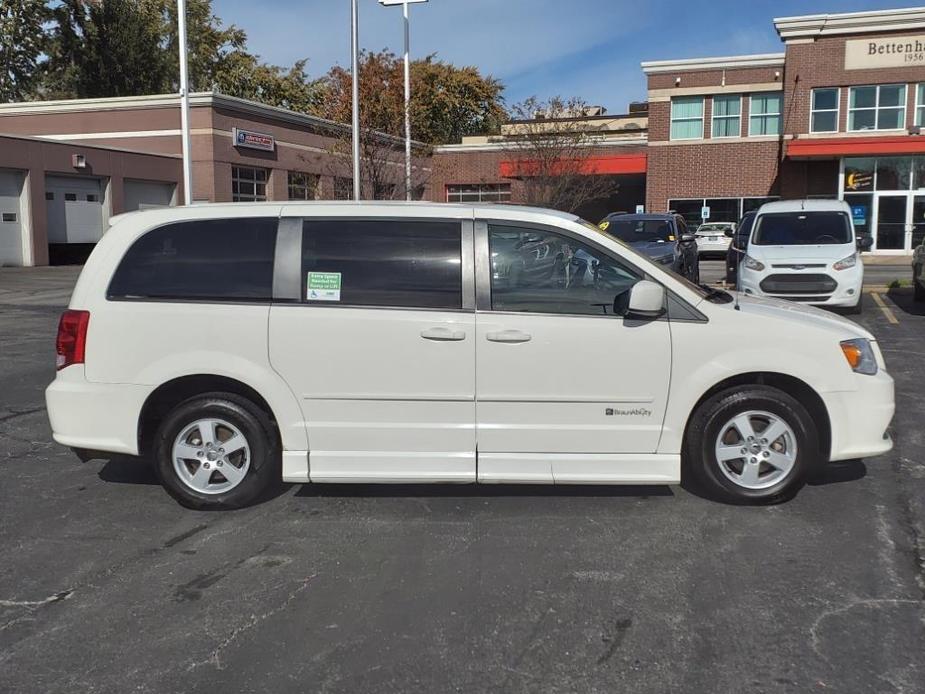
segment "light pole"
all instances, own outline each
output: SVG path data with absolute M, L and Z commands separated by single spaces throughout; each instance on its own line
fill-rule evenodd
M 352 148 L 353 182 L 353 200 L 360 201 L 360 168 L 359 113 L 359 78 L 358 15 L 357 0 L 352 0 L 351 29 L 351 38 L 352 54 L 351 58 L 352 94 Z
M 187 48 L 186 11 L 186 0 L 177 0 L 178 28 L 179 61 L 180 81 L 179 85 L 181 114 L 181 131 L 184 203 L 186 205 L 192 205 L 192 177 L 189 99 Z
M 412 170 L 411 147 L 410 116 L 410 39 L 409 16 L 409 4 L 428 2 L 428 0 L 379 0 L 380 4 L 387 6 L 402 5 L 403 9 L 404 29 L 404 119 L 405 141 L 405 180 L 406 200 L 412 200 Z

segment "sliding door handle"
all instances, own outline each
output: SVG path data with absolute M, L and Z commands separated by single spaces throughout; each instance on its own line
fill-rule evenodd
M 504 330 L 502 331 L 486 333 L 486 339 L 489 341 L 503 343 L 523 343 L 531 340 L 532 336 L 525 332 L 518 330 Z
M 421 331 L 421 337 L 428 340 L 437 341 L 461 341 L 465 339 L 466 333 L 460 330 L 454 330 L 444 327 L 434 327 Z

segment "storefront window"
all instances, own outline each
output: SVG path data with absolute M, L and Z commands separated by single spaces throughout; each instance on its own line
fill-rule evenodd
M 757 197 L 755 198 L 744 198 L 742 201 L 742 212 L 743 216 L 746 212 L 758 210 L 765 203 L 776 201 L 779 198 L 773 197 Z
M 911 170 L 912 162 L 910 157 L 887 157 L 877 159 L 876 179 L 875 186 L 876 190 L 909 190 L 911 183 Z
M 770 93 L 756 94 L 750 97 L 749 136 L 772 135 L 779 135 L 783 96 L 783 92 L 774 92 Z
M 852 87 L 849 92 L 848 131 L 903 129 L 905 123 L 906 85 L 879 85 L 875 86 Z
M 844 196 L 844 200 L 851 208 L 854 225 L 857 233 L 871 234 L 871 219 L 873 194 L 845 194 Z
M 826 88 L 824 89 L 813 89 L 812 94 L 811 132 L 817 133 L 838 132 L 839 90 L 836 88 Z
M 704 137 L 704 101 L 703 97 L 676 97 L 671 99 L 671 140 L 700 139 Z
M 709 222 L 736 222 L 740 217 L 741 198 L 728 198 L 726 199 L 705 199 L 705 206 L 710 208 Z
M 686 200 L 669 200 L 668 204 L 669 210 L 674 212 L 682 216 L 689 227 L 695 229 L 701 224 L 701 210 L 704 203 L 704 199 L 690 199 Z
M 844 184 L 845 192 L 853 192 L 872 191 L 874 188 L 874 176 L 876 160 L 872 158 L 846 158 L 844 166 Z
M 718 95 L 713 97 L 712 126 L 712 138 L 737 137 L 741 136 L 741 95 Z

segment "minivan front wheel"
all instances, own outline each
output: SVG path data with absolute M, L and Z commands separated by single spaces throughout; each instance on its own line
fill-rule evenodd
M 686 455 L 689 469 L 708 495 L 733 503 L 773 503 L 790 497 L 800 488 L 819 461 L 818 433 L 810 415 L 796 399 L 781 390 L 765 386 L 744 386 L 722 392 L 705 401 L 694 414 L 687 436 Z
M 242 507 L 254 502 L 267 492 L 279 478 L 279 453 L 274 429 L 266 414 L 246 398 L 231 393 L 211 393 L 189 399 L 176 406 L 165 418 L 158 431 L 155 446 L 155 465 L 160 480 L 168 492 L 184 506 L 197 509 Z

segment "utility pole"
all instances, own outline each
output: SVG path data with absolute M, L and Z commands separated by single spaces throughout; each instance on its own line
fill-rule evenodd
M 189 89 L 187 51 L 186 0 L 177 0 L 180 83 L 179 87 L 181 112 L 181 132 L 183 167 L 183 182 L 184 204 L 191 205 L 193 200 L 192 195 L 192 176 Z

